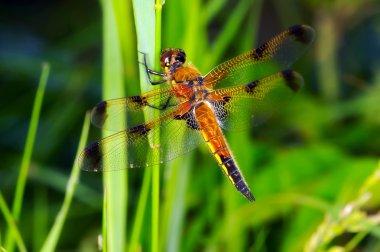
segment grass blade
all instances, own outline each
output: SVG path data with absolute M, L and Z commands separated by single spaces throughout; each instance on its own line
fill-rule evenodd
M 26 142 L 20 167 L 20 170 L 17 182 L 16 191 L 12 209 L 12 215 L 16 222 L 19 220 L 20 215 L 22 206 L 25 187 L 27 177 L 31 160 L 35 139 L 38 126 L 41 108 L 49 74 L 50 66 L 47 62 L 42 65 L 42 70 L 36 95 L 33 106 L 32 114 L 27 136 Z M 10 233 L 12 231 L 8 230 L 6 237 L 6 251 L 13 251 L 14 247 L 14 242 Z
M 149 192 L 150 185 L 152 174 L 152 169 L 149 168 L 145 170 L 142 186 L 138 202 L 136 210 L 136 214 L 134 220 L 133 227 L 132 227 L 130 243 L 129 247 L 129 251 L 132 252 L 138 251 L 138 239 L 140 238 L 143 219 L 147 203 L 147 200 Z
M 160 202 L 159 198 L 160 194 L 160 168 L 158 164 L 157 167 L 153 167 L 152 176 L 152 251 L 159 251 L 159 216 L 160 218 L 159 212 Z M 158 59 L 158 55 L 160 54 L 161 48 L 161 30 L 162 8 L 165 0 L 156 0 L 155 3 L 155 59 Z M 156 146 L 160 146 L 160 139 L 154 139 L 156 140 L 152 143 Z M 160 111 L 156 111 L 155 117 L 159 115 Z M 158 60 L 155 60 L 157 67 L 159 64 Z
M 138 51 L 141 52 L 146 53 L 148 66 L 154 66 L 155 59 L 158 59 L 157 54 L 160 49 L 160 39 L 156 38 L 157 34 L 156 29 L 160 30 L 160 24 L 158 28 L 155 24 L 155 17 L 160 19 L 160 13 L 155 15 L 154 10 L 155 12 L 153 1 L 143 0 L 134 0 L 133 3 L 138 47 Z M 153 170 L 144 172 L 150 174 L 144 174 L 144 183 L 145 185 L 148 176 L 153 172 L 152 185 L 152 222 L 151 245 L 151 250 L 155 252 L 158 247 L 158 239 L 159 191 L 159 166 L 155 166 L 148 168 Z M 147 78 L 144 66 L 140 65 L 140 70 L 139 68 L 141 92 L 143 93 L 151 89 L 151 85 L 147 83 Z M 132 233 L 134 233 L 132 246 L 135 246 L 137 240 L 140 232 L 138 229 L 141 225 L 142 219 L 137 215 Z M 146 205 L 144 194 L 141 194 L 139 205 Z M 151 118 L 158 115 L 157 113 L 153 114 L 144 114 L 145 118 Z M 156 1 L 156 8 L 161 10 L 161 6 Z M 140 52 L 139 56 L 141 61 L 143 60 Z M 160 143 L 151 143 L 155 145 Z
M 88 135 L 90 124 L 90 113 L 87 113 L 84 122 L 80 139 L 76 155 L 69 180 L 67 186 L 65 197 L 61 208 L 57 216 L 52 228 L 49 233 L 42 247 L 41 251 L 55 251 L 57 243 L 62 231 L 63 227 L 65 221 L 76 189 L 79 181 L 80 169 L 77 162 L 80 153 L 85 147 Z
M 121 11 L 120 6 L 124 6 L 117 0 L 107 1 L 102 1 L 103 19 L 103 99 L 106 100 L 112 98 L 121 97 L 125 97 L 124 84 L 124 68 L 122 55 L 120 29 L 123 29 L 121 21 L 125 15 L 127 10 Z M 104 189 L 104 201 L 103 238 L 103 249 L 111 251 L 125 251 L 126 224 L 127 184 L 127 172 L 125 167 L 119 167 L 119 171 L 103 173 Z M 109 132 L 103 131 L 103 137 L 109 136 Z
M 160 231 L 162 243 L 160 247 L 162 251 L 181 251 L 182 231 L 185 222 L 186 206 L 186 188 L 188 184 L 188 179 L 192 163 L 192 155 L 185 155 L 187 156 L 175 160 L 165 167 L 170 173 L 170 179 L 166 180 L 165 200 L 163 208 L 162 221 L 162 227 Z
M 48 189 L 43 187 L 39 185 L 34 188 L 33 196 L 34 200 L 33 205 L 33 234 L 33 238 L 32 251 L 39 251 L 41 248 L 48 234 L 50 226 L 49 219 L 45 216 L 49 216 L 49 210 Z M 51 177 L 47 179 L 52 179 Z M 32 179 L 32 177 L 29 178 Z
M 16 224 L 16 222 L 7 206 L 5 201 L 1 192 L 0 193 L 0 209 L 7 223 L 10 230 L 10 234 L 11 234 L 13 239 L 15 240 L 19 250 L 22 251 L 27 251 L 24 243 Z

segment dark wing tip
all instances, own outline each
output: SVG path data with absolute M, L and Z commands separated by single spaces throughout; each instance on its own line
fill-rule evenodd
M 91 120 L 92 124 L 98 127 L 102 127 L 104 125 L 106 118 L 107 102 L 105 101 L 101 101 L 103 102 L 99 102 L 92 110 L 91 115 Z
M 296 25 L 289 28 L 289 32 L 295 36 L 297 41 L 304 44 L 309 44 L 314 40 L 315 36 L 315 32 L 313 28 L 309 26 L 305 25 Z
M 95 142 L 84 149 L 80 155 L 78 160 L 78 164 L 80 169 L 86 171 L 91 171 L 96 172 L 101 171 L 102 159 L 101 150 L 98 142 Z
M 284 78 L 288 87 L 295 92 L 296 92 L 303 86 L 304 80 L 303 82 L 303 77 L 298 73 L 294 71 L 290 70 L 284 70 L 283 72 L 282 70 L 282 75 Z

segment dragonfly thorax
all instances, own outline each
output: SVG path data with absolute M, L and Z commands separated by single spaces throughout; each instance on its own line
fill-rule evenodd
M 194 102 L 198 102 L 205 101 L 207 96 L 208 96 L 208 94 L 207 90 L 201 89 L 195 91 L 192 97 L 192 99 Z

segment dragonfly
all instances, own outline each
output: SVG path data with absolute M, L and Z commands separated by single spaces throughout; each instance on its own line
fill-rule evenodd
M 306 25 L 295 25 L 280 33 L 259 47 L 219 64 L 204 76 L 191 64 L 186 64 L 186 54 L 184 50 L 176 48 L 169 48 L 162 51 L 160 61 L 162 72 L 154 71 L 148 67 L 145 53 L 143 64 L 152 85 L 167 83 L 165 87 L 139 95 L 102 101 L 93 108 L 90 121 L 97 127 L 117 132 L 86 147 L 80 155 L 78 162 L 81 170 L 99 172 L 157 165 L 174 159 L 191 151 L 204 141 L 223 172 L 234 187 L 250 201 L 256 201 L 229 147 L 222 130 L 241 130 L 248 129 L 268 117 L 274 112 L 281 110 L 282 106 L 303 86 L 303 76 L 289 68 L 309 46 L 315 38 L 314 29 Z M 156 118 L 145 120 L 145 115 L 159 114 Z

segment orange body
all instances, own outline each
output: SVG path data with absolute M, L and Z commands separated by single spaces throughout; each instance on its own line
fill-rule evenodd
M 247 185 L 234 159 L 223 134 L 212 106 L 208 101 L 207 97 L 209 93 L 210 89 L 204 85 L 203 85 L 200 72 L 192 66 L 180 66 L 175 72 L 171 73 L 168 70 L 168 82 L 173 88 L 173 94 L 181 101 L 192 101 L 193 106 L 191 107 L 189 112 L 193 114 L 198 124 L 198 129 L 203 139 L 207 144 L 212 154 L 228 179 L 241 193 L 251 201 L 255 200 Z M 187 83 L 186 85 L 182 85 L 179 83 Z M 193 84 L 189 86 L 188 81 Z M 184 114 L 189 111 L 183 111 Z M 218 97 L 213 96 L 214 99 Z

